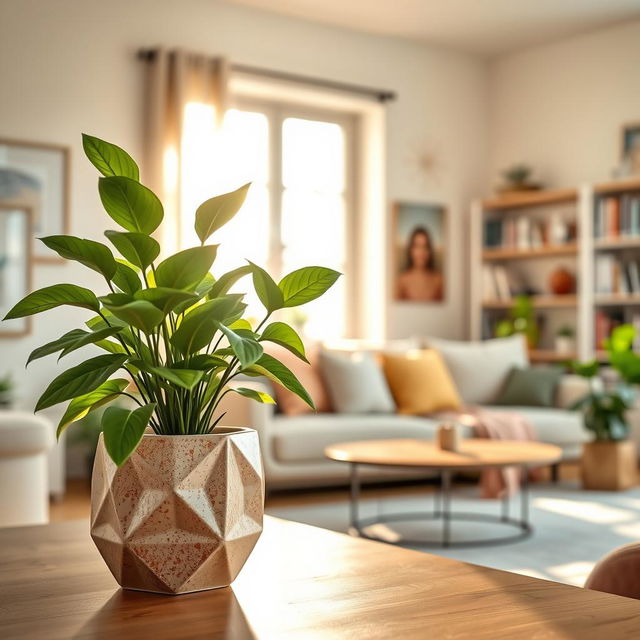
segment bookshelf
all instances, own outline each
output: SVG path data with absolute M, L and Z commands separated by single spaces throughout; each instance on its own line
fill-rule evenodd
M 617 324 L 630 323 L 640 328 L 640 179 L 636 178 L 615 182 L 608 182 L 594 185 L 590 197 L 593 238 L 593 326 L 591 334 L 592 346 L 598 359 L 606 362 L 606 353 L 602 351 L 602 342 Z
M 507 317 L 517 294 L 528 293 L 535 317 L 539 319 L 540 337 L 535 347 L 530 350 L 530 361 L 538 363 L 565 361 L 577 357 L 577 350 L 556 352 L 553 338 L 560 327 L 569 325 L 579 334 L 578 319 L 580 304 L 578 291 L 572 291 L 565 295 L 554 295 L 549 284 L 550 276 L 559 266 L 578 275 L 581 249 L 579 216 L 580 192 L 577 188 L 562 189 L 517 193 L 475 202 L 472 207 L 471 228 L 472 243 L 471 252 L 471 320 L 472 338 L 477 339 L 492 337 L 499 322 Z
M 626 322 L 640 326 L 640 177 L 583 185 L 579 188 L 525 192 L 475 201 L 472 206 L 470 223 L 471 235 L 470 260 L 471 303 L 470 324 L 472 340 L 491 337 L 497 323 L 508 315 L 517 293 L 529 293 L 535 316 L 539 320 L 540 340 L 530 352 L 531 361 L 538 363 L 562 362 L 573 358 L 607 360 L 601 342 L 618 323 Z M 560 266 L 576 275 L 576 290 L 566 295 L 555 295 L 550 291 L 549 277 Z M 575 352 L 557 352 L 554 337 L 558 329 L 566 325 L 574 327 L 576 336 Z

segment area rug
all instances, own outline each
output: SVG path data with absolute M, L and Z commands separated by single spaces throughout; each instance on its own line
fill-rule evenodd
M 528 539 L 506 545 L 468 548 L 438 549 L 409 545 L 404 546 L 471 563 L 574 585 L 581 586 L 597 560 L 617 546 L 640 540 L 640 488 L 622 492 L 597 492 L 580 490 L 577 484 L 564 483 L 556 485 L 537 484 L 531 488 L 530 519 L 535 531 Z M 308 505 L 268 508 L 267 512 L 271 515 L 342 532 L 347 532 L 349 519 L 348 503 L 345 499 Z M 433 509 L 433 495 L 425 492 L 424 496 L 416 495 L 361 499 L 360 517 Z M 455 491 L 453 509 L 500 515 L 500 501 L 479 499 L 477 488 L 464 487 Z M 452 524 L 453 539 L 459 539 L 498 536 L 510 532 L 497 525 L 457 521 Z M 442 526 L 433 522 L 393 524 L 389 536 L 399 532 L 405 537 L 438 539 Z M 517 517 L 519 505 L 517 497 L 511 505 L 511 514 Z M 376 532 L 385 535 L 386 524 Z

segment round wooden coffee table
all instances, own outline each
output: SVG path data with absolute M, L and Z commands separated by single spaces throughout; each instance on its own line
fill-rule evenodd
M 431 441 L 407 439 L 389 439 L 338 443 L 325 448 L 325 455 L 332 460 L 349 463 L 351 468 L 350 517 L 350 532 L 362 537 L 389 542 L 390 540 L 366 531 L 370 527 L 384 523 L 417 520 L 442 520 L 442 540 L 397 540 L 397 543 L 447 547 L 498 544 L 520 540 L 531 534 L 533 530 L 529 520 L 528 472 L 531 468 L 553 464 L 561 460 L 562 452 L 559 447 L 537 442 L 507 441 L 480 439 L 463 440 L 458 452 L 443 451 Z M 358 513 L 360 490 L 358 470 L 360 465 L 424 469 L 437 472 L 440 476 L 439 491 L 435 494 L 432 512 L 391 514 L 361 520 Z M 510 497 L 501 498 L 502 508 L 500 517 L 487 514 L 457 512 L 451 510 L 451 475 L 456 471 L 511 467 L 516 466 L 522 469 L 522 478 L 520 496 L 520 518 L 509 517 Z M 451 520 L 463 520 L 504 524 L 519 529 L 518 534 L 491 538 L 457 541 L 451 538 Z

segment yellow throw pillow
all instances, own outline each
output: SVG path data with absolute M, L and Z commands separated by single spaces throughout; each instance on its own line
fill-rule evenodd
M 460 407 L 461 401 L 457 390 L 442 358 L 438 352 L 432 349 L 412 351 L 402 355 L 390 354 L 383 354 L 383 369 L 397 406 L 397 410 L 399 414 L 420 415 Z

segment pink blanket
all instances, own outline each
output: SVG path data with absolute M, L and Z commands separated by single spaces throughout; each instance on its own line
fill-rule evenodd
M 467 407 L 460 411 L 441 413 L 430 417 L 440 420 L 462 424 L 474 428 L 476 437 L 503 440 L 535 441 L 537 438 L 532 425 L 521 415 L 515 412 L 492 411 L 477 407 Z M 517 493 L 520 485 L 521 473 L 519 467 L 509 467 L 501 469 L 487 469 L 482 472 L 481 479 L 481 486 L 482 496 L 486 498 L 499 498 Z

